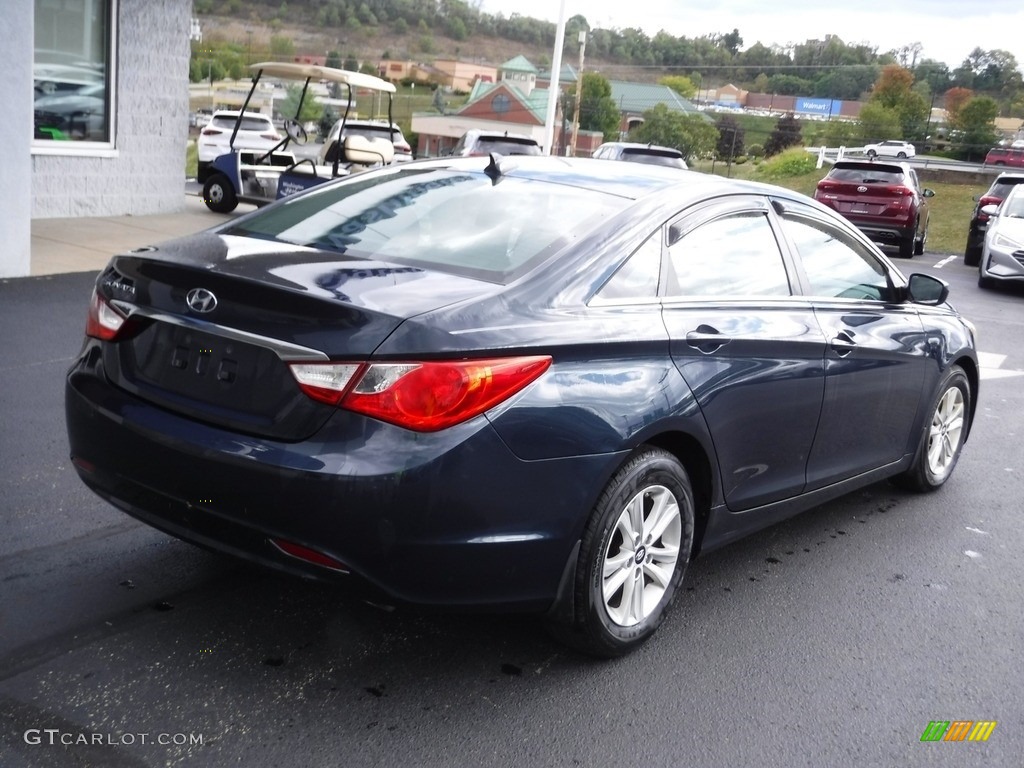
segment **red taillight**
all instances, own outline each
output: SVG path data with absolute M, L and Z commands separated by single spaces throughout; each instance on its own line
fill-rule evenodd
M 1002 202 L 1002 198 L 991 196 L 982 196 L 979 200 L 977 205 L 978 211 L 977 217 L 978 221 L 985 222 L 989 220 L 989 215 L 981 212 L 981 208 L 988 205 L 998 205 Z
M 524 357 L 436 362 L 375 363 L 366 365 L 359 377 L 354 376 L 359 367 L 353 364 L 292 364 L 291 369 L 302 389 L 311 397 L 409 429 L 422 432 L 438 431 L 474 417 L 512 396 L 544 373 L 552 362 L 548 356 Z
M 86 335 L 102 340 L 111 340 L 115 338 L 124 324 L 125 317 L 104 300 L 94 289 L 91 297 L 86 328 Z
M 222 130 L 214 128 L 206 128 L 201 131 L 201 135 L 208 136 L 213 136 L 222 134 L 223 132 Z
M 350 569 L 347 565 L 323 553 L 283 539 L 275 538 L 269 541 L 281 551 L 290 556 L 310 563 L 349 574 Z

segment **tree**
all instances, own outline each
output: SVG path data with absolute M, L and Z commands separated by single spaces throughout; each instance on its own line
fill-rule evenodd
M 716 121 L 716 127 L 719 133 L 716 149 L 716 153 L 719 158 L 732 161 L 736 156 L 745 155 L 744 130 L 731 115 L 721 115 Z
M 324 106 L 311 94 L 307 94 L 302 104 L 301 111 L 296 118 L 296 112 L 303 89 L 301 85 L 293 84 L 288 87 L 286 95 L 278 105 L 277 112 L 287 118 L 295 118 L 304 123 L 310 121 L 319 121 L 323 114 Z
M 800 122 L 790 113 L 779 118 L 773 131 L 770 135 L 764 146 L 765 155 L 770 157 L 781 152 L 786 148 L 802 144 L 802 134 Z
M 598 131 L 603 134 L 605 141 L 618 140 L 621 115 L 617 105 L 611 97 L 611 85 L 605 77 L 595 72 L 586 72 L 582 75 L 580 114 L 579 122 L 581 130 Z M 570 91 L 575 97 L 575 85 Z
M 273 35 L 270 40 L 270 50 L 272 57 L 276 60 L 286 60 L 290 59 L 294 56 L 295 46 L 291 38 L 283 36 Z
M 669 75 L 663 77 L 658 80 L 658 84 L 667 86 L 684 98 L 691 99 L 697 94 L 697 87 L 689 77 L 678 75 Z
M 859 117 L 861 132 L 861 138 L 866 142 L 875 142 L 890 139 L 897 139 L 902 138 L 902 131 L 899 113 L 894 109 L 883 105 L 879 102 L 870 102 L 862 107 Z
M 975 95 L 970 89 L 961 87 L 954 87 L 945 92 L 943 102 L 947 115 L 947 122 L 954 123 L 962 107 Z
M 883 108 L 897 116 L 900 136 L 884 135 L 875 137 L 880 140 L 896 138 L 917 139 L 923 138 L 930 114 L 930 106 L 927 100 L 919 93 L 913 90 L 914 78 L 910 71 L 898 65 L 885 65 L 873 88 L 869 103 Z
M 968 160 L 982 158 L 997 138 L 994 126 L 995 119 L 998 114 L 998 103 L 989 96 L 975 96 L 960 108 L 955 121 L 950 122 L 951 127 L 960 133 L 955 152 L 961 157 Z
M 718 130 L 701 115 L 686 114 L 670 111 L 664 103 L 658 103 L 653 109 L 643 112 L 644 122 L 628 134 L 630 140 L 672 147 L 680 150 L 686 158 L 705 156 L 712 152 L 718 139 Z
M 721 42 L 724 48 L 730 52 L 734 56 L 738 55 L 739 49 L 743 43 L 743 39 L 736 28 L 732 32 L 724 35 L 721 38 Z

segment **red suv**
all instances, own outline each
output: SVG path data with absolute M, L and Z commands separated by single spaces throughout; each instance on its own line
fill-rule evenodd
M 981 258 L 989 216 L 980 210 L 987 205 L 999 205 L 1007 195 L 1012 187 L 1024 183 L 1024 172 L 1005 172 L 998 175 L 988 190 L 981 196 L 977 198 L 977 202 L 970 222 L 964 258 L 965 266 L 977 266 Z
M 989 150 L 983 163 L 987 165 L 1018 167 L 1024 168 L 1024 148 L 1000 147 L 996 147 Z
M 837 161 L 830 171 L 817 185 L 814 198 L 842 215 L 873 240 L 882 244 L 898 246 L 901 257 L 910 257 L 922 254 L 926 243 L 929 219 L 928 198 L 934 196 L 933 190 L 921 187 L 915 172 L 906 162 Z

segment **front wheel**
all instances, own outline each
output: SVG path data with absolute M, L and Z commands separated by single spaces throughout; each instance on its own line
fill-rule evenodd
M 969 383 L 965 373 L 959 366 L 951 366 L 946 372 L 940 384 L 937 397 L 932 406 L 932 418 L 925 424 L 913 465 L 903 474 L 895 478 L 898 484 L 911 490 L 920 491 L 932 491 L 942 486 L 952 473 L 955 467 L 968 432 L 971 393 Z
M 230 179 L 222 173 L 214 173 L 205 181 L 203 192 L 204 201 L 210 210 L 219 213 L 229 213 L 237 207 L 238 203 L 237 196 Z
M 693 543 L 695 513 L 692 490 L 686 470 L 672 453 L 648 446 L 634 455 L 610 480 L 592 512 L 582 538 L 575 579 L 574 616 L 570 626 L 553 626 L 558 638 L 587 653 L 606 658 L 622 656 L 645 642 L 662 623 L 685 573 Z

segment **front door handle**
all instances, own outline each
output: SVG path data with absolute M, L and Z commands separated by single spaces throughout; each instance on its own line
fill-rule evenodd
M 857 345 L 851 334 L 845 331 L 841 331 L 831 340 L 830 345 L 834 352 L 840 357 L 846 357 L 855 349 Z
M 702 324 L 692 331 L 686 333 L 686 341 L 689 346 L 698 350 L 704 354 L 710 354 L 716 351 L 731 341 L 728 337 L 724 336 L 716 329 L 707 325 Z

